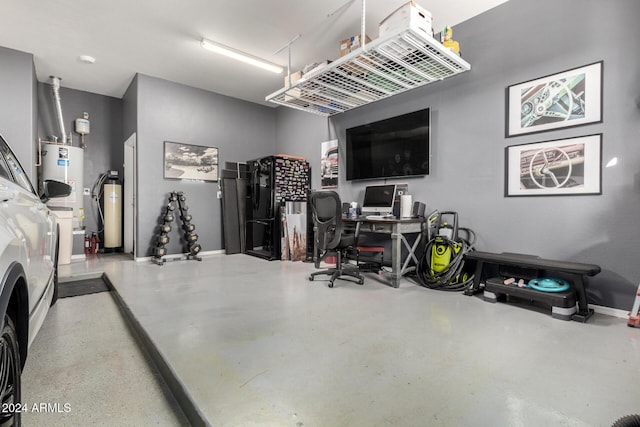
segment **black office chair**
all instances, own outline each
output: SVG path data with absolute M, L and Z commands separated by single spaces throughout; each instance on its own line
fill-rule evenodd
M 314 280 L 315 276 L 322 275 L 331 275 L 328 287 L 333 287 L 334 281 L 345 276 L 357 279 L 357 283 L 361 285 L 365 282 L 355 266 L 342 265 L 345 258 L 348 252 L 356 252 L 357 233 L 345 230 L 342 218 L 342 205 L 338 194 L 333 191 L 318 191 L 312 193 L 310 199 L 314 224 L 314 259 L 316 267 L 319 267 L 320 260 L 334 254 L 337 258 L 336 267 L 312 273 L 309 277 L 310 282 Z

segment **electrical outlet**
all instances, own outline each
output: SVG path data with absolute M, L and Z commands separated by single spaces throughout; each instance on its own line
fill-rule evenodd
M 91 195 L 90 188 L 83 188 L 83 195 L 85 196 L 89 196 Z

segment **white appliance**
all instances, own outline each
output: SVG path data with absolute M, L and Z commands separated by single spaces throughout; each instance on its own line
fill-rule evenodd
M 55 198 L 48 201 L 47 204 L 53 207 L 69 207 L 73 208 L 73 218 L 72 223 L 74 230 L 83 226 L 84 215 L 83 192 L 84 149 L 68 145 L 53 143 L 43 143 L 42 148 L 42 180 L 50 179 L 65 182 L 71 186 L 72 190 L 69 196 L 62 198 Z

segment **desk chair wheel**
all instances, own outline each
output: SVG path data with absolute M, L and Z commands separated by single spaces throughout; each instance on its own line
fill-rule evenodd
M 330 281 L 328 284 L 329 289 L 330 288 L 333 288 L 334 286 L 333 282 Z
M 360 285 L 363 285 L 364 283 L 364 279 L 360 279 L 357 283 Z
M 311 274 L 308 278 L 309 281 L 314 281 L 314 276 L 312 275 Z

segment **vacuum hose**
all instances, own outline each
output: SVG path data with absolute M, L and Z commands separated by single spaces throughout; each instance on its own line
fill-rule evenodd
M 424 249 L 422 257 L 419 261 L 416 271 L 417 278 L 420 285 L 433 289 L 449 291 L 464 291 L 473 281 L 474 275 L 465 275 L 463 271 L 465 266 L 464 255 L 473 250 L 473 245 L 476 239 L 475 233 L 471 230 L 466 228 L 458 228 L 465 231 L 470 240 L 460 239 L 455 241 L 443 236 L 438 236 L 428 241 Z M 447 266 L 441 269 L 436 269 L 432 263 L 432 256 L 433 252 L 438 246 L 440 251 L 450 250 L 451 258 Z M 446 248 L 442 248 L 443 244 Z

